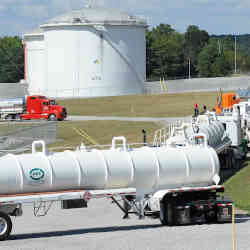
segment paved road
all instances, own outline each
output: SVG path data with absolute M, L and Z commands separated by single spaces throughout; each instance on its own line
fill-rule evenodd
M 69 116 L 68 115 L 67 120 L 74 121 L 81 121 L 86 120 L 90 121 L 97 120 L 104 120 L 123 121 L 129 121 L 148 122 L 157 122 L 162 121 L 173 122 L 179 120 L 186 121 L 190 121 L 191 117 L 192 116 L 182 117 L 163 117 L 159 118 L 155 117 L 125 117 L 107 116 Z
M 227 250 L 232 249 L 232 224 L 193 225 L 189 226 L 167 227 L 162 227 L 158 220 L 148 219 L 138 220 L 135 216 L 128 220 L 123 220 L 119 209 L 105 199 L 91 200 L 89 208 L 68 210 L 61 210 L 58 203 L 46 217 L 35 218 L 32 214 L 32 207 L 26 205 L 23 216 L 14 219 L 14 229 L 10 241 L 0 242 L 0 250 L 57 250 L 61 249 L 70 250 L 150 250 Z M 236 250 L 250 250 L 250 218 L 245 218 L 236 220 Z
M 123 121 L 142 122 L 162 122 L 160 121 L 166 122 L 185 121 L 190 121 L 191 117 L 192 116 L 182 117 L 128 117 L 108 116 L 68 116 L 66 120 L 67 121 L 101 121 L 105 120 L 116 121 Z M 0 124 L 26 124 L 33 124 L 46 123 L 49 121 L 43 120 L 38 120 L 8 121 L 2 120 L 1 119 Z

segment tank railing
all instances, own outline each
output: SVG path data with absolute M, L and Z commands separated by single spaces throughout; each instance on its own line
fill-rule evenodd
M 205 134 L 201 133 L 195 133 L 190 137 L 188 138 L 185 132 L 187 127 L 188 127 L 192 126 L 191 125 L 190 123 L 181 122 L 183 123 L 171 124 L 166 128 L 163 128 L 158 130 L 155 132 L 154 141 L 153 145 L 158 147 L 163 146 L 171 146 L 173 145 L 178 146 L 178 144 L 181 144 L 181 146 L 187 145 L 196 146 L 204 146 L 204 147 L 208 146 L 208 142 L 207 137 Z M 175 141 L 174 137 L 176 137 L 177 136 L 181 137 L 179 138 Z M 180 138 L 183 138 L 183 141 L 180 141 Z
M 167 140 L 169 137 L 170 132 L 171 128 L 171 125 L 167 126 L 169 127 L 166 127 L 156 130 L 154 135 L 153 146 L 158 147 L 159 147 L 165 144 Z
M 153 145 L 157 147 L 164 146 L 162 145 L 167 145 L 167 141 L 170 137 L 179 136 L 183 136 L 184 139 L 185 135 L 185 132 L 184 132 L 186 124 L 188 123 L 186 123 L 182 121 L 177 121 L 177 122 L 169 124 L 167 127 L 162 128 L 155 131 Z
M 199 125 L 203 123 L 208 124 L 208 125 L 215 121 L 217 121 L 217 117 L 216 117 L 215 113 L 211 112 L 207 112 L 206 114 L 200 115 L 195 119 L 194 118 L 193 123 L 197 123 L 195 124 Z
M 185 122 L 181 121 L 176 121 L 178 122 L 174 125 L 173 130 L 170 136 L 180 136 L 185 137 L 185 130 L 189 125 L 190 127 L 190 123 Z
M 99 19 L 93 20 L 88 19 L 85 17 L 74 17 L 72 18 L 68 18 L 68 20 L 63 20 L 65 21 L 60 20 L 56 21 L 58 20 L 51 21 L 53 22 L 43 24 L 42 27 L 44 26 L 56 24 L 98 24 L 115 24 L 134 24 L 147 25 L 147 21 L 145 18 L 135 17 L 130 17 L 118 20 L 111 20 L 113 19 L 107 20 L 101 20 L 103 19 L 97 20 Z M 76 21 L 77 19 L 77 23 Z

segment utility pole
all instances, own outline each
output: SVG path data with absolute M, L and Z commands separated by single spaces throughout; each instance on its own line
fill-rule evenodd
M 237 45 L 236 34 L 235 37 L 235 75 L 237 72 Z
M 188 62 L 189 68 L 189 79 L 191 79 L 191 62 L 190 57 Z

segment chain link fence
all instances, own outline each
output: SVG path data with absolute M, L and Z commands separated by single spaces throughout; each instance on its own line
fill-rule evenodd
M 44 140 L 48 144 L 52 143 L 56 141 L 56 134 L 57 122 L 40 121 L 36 122 L 31 121 L 29 122 L 15 122 L 4 122 L 0 123 L 0 157 L 5 155 L 9 153 L 22 153 L 26 151 L 31 149 L 32 142 L 35 140 Z

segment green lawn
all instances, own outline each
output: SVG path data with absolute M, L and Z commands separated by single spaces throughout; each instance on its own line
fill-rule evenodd
M 196 102 L 202 108 L 205 104 L 209 110 L 216 105 L 217 92 L 204 92 L 202 93 L 195 93 L 173 94 L 144 95 L 123 96 L 81 99 L 62 100 L 58 100 L 58 103 L 66 107 L 69 115 L 87 115 L 110 116 L 154 117 L 172 117 L 189 115 L 193 113 L 193 107 Z
M 57 142 L 49 145 L 50 148 L 61 147 L 74 147 L 79 146 L 82 142 L 86 145 L 91 145 L 88 140 L 77 133 L 74 129 L 75 128 L 83 130 L 93 140 L 97 143 L 100 144 L 110 145 L 113 137 L 118 136 L 125 136 L 127 140 L 127 143 L 142 143 L 143 134 L 142 133 L 142 129 L 145 129 L 147 132 L 148 142 L 152 143 L 154 133 L 160 126 L 154 123 L 148 122 L 138 122 L 104 121 L 93 121 L 71 122 L 66 121 L 64 122 L 57 122 Z
M 236 206 L 241 209 L 246 210 L 250 212 L 250 158 L 248 158 L 244 164 L 245 167 L 240 171 L 230 178 L 225 184 L 225 189 L 226 193 L 225 194 L 231 197 Z

